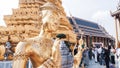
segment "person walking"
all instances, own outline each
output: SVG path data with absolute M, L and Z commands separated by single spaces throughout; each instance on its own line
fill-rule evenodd
M 94 51 L 95 59 L 95 63 L 97 63 L 98 62 L 97 57 L 98 52 L 97 54 L 97 49 L 96 47 Z
M 107 47 L 105 47 L 105 51 L 104 56 L 105 60 L 106 68 L 109 68 L 110 56 L 109 58 L 110 54 L 110 49 Z
M 104 55 L 105 51 L 104 47 L 102 47 L 101 58 L 101 65 L 105 65 Z
M 99 49 L 98 47 L 98 61 L 100 64 L 100 66 L 102 62 L 101 59 L 102 48 L 101 45 Z
M 89 55 L 89 59 L 92 60 L 92 54 L 93 56 L 92 49 L 93 48 L 89 48 L 89 53 L 88 51 Z
M 112 67 L 115 67 L 115 48 L 112 46 L 110 50 L 110 56 Z
M 93 46 L 92 51 L 92 59 L 95 59 L 95 53 L 94 55 L 95 48 Z
M 89 65 L 89 50 L 86 46 L 86 48 L 83 52 L 83 63 L 85 67 Z

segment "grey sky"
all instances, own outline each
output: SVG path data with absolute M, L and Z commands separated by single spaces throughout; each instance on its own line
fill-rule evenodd
M 118 0 L 63 0 L 63 7 L 64 7 L 67 14 L 69 17 L 69 10 L 73 16 L 81 18 L 87 20 L 95 22 L 103 26 L 107 31 L 108 32 L 112 35 L 115 36 L 115 33 L 114 20 L 110 15 L 110 10 L 113 11 L 115 11 L 118 3 Z M 4 21 L 3 20 L 3 15 L 11 14 L 12 13 L 12 9 L 10 8 L 17 8 L 18 6 L 18 0 L 0 0 L 0 25 L 3 25 Z

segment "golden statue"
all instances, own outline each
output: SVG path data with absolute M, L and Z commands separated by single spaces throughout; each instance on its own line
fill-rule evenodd
M 70 43 L 75 43 L 76 41 L 76 35 L 71 31 L 73 31 L 72 27 L 69 22 L 61 5 L 61 1 L 59 0 L 47 0 L 47 2 L 42 6 L 41 6 L 40 10 L 41 8 L 42 20 L 42 24 L 39 36 L 33 38 L 29 38 L 22 41 L 18 43 L 14 56 L 13 64 L 13 68 L 26 68 L 26 66 L 28 59 L 30 59 L 34 68 L 61 68 L 60 64 L 61 60 L 60 58 L 58 63 L 58 61 L 55 60 L 57 60 L 56 56 L 60 57 L 60 51 L 54 51 L 54 46 L 60 45 L 59 42 L 65 40 L 72 42 Z M 81 44 L 78 48 L 78 52 L 74 57 L 74 68 L 77 68 L 78 64 L 79 65 L 82 53 L 81 48 Z M 54 44 L 52 39 L 58 34 L 60 34 L 61 33 L 66 34 L 66 39 L 59 40 L 57 38 L 55 43 L 54 41 Z M 57 48 L 55 48 L 56 50 L 60 50 Z M 77 61 L 78 63 L 75 62 Z
M 55 38 L 56 35 L 62 33 L 67 35 L 66 40 L 72 42 L 70 43 L 75 43 L 76 41 L 76 34 L 74 34 L 73 29 L 68 20 L 66 17 L 64 10 L 61 4 L 62 4 L 61 0 L 44 0 L 47 2 L 40 8 L 41 10 L 42 20 L 42 24 L 39 36 L 32 38 L 24 39 L 23 41 L 19 42 L 16 48 L 14 56 L 13 64 L 13 68 L 26 68 L 26 66 L 28 59 L 30 59 L 32 63 L 33 67 L 34 68 L 56 68 L 55 63 L 56 65 L 54 58 L 52 54 L 54 53 L 52 49 L 53 45 L 53 40 L 51 39 Z M 59 68 L 61 67 L 56 67 Z M 57 54 L 56 52 L 55 54 Z
M 77 50 L 78 48 L 78 52 L 74 57 L 74 63 L 73 68 L 79 68 L 80 63 L 82 58 L 82 54 L 84 50 L 84 47 L 86 47 L 81 45 L 84 45 L 84 41 L 85 40 L 82 39 L 78 40 L 78 42 L 79 44 Z M 75 45 L 74 50 L 76 47 Z

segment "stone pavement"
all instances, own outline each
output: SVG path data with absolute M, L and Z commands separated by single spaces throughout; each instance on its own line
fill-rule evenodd
M 107 68 L 105 66 L 101 65 L 99 63 L 96 63 L 94 62 L 94 59 L 90 61 L 89 61 L 89 66 L 84 68 Z M 12 68 L 12 61 L 0 61 L 0 68 Z M 31 67 L 31 63 L 27 65 L 28 66 L 27 68 L 33 68 Z M 118 68 L 116 63 L 116 68 Z M 116 62 L 117 63 L 117 62 Z
M 89 62 L 89 66 L 85 68 L 107 68 L 103 65 L 98 64 L 100 63 L 95 63 L 95 61 L 94 60 L 90 60 Z
M 100 63 L 95 63 L 94 59 L 89 61 L 89 66 L 87 67 L 84 68 L 107 68 L 103 65 L 98 64 Z M 118 68 L 118 65 L 117 67 L 118 63 L 116 60 L 116 68 Z

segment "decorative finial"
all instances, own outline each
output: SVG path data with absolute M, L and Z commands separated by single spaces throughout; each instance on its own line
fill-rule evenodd
M 120 10 L 120 0 L 118 1 L 118 5 L 117 9 Z

